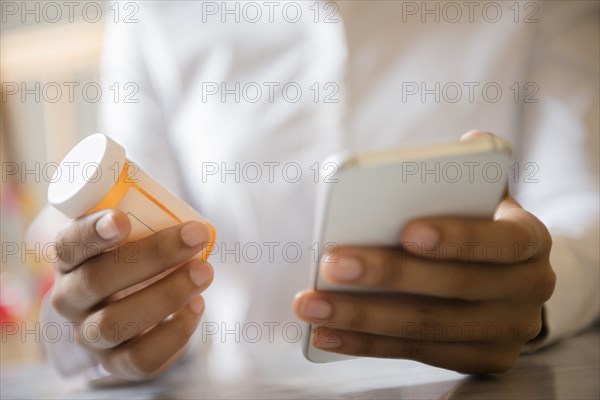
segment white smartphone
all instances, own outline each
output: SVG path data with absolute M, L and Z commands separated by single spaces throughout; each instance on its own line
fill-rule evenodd
M 314 238 L 320 250 L 311 267 L 310 284 L 314 290 L 351 292 L 365 290 L 351 285 L 335 286 L 321 280 L 318 261 L 325 254 L 334 251 L 331 257 L 335 258 L 335 249 L 344 246 L 389 246 L 398 245 L 401 232 L 406 222 L 418 217 L 439 216 L 492 217 L 506 189 L 508 169 L 513 164 L 513 154 L 509 144 L 498 137 L 492 137 L 412 149 L 396 149 L 364 154 L 341 154 L 330 157 L 323 165 L 337 167 L 335 177 L 327 182 L 322 182 L 318 192 L 316 220 Z M 312 345 L 314 326 L 307 324 L 303 337 L 303 351 L 306 358 L 313 362 L 326 362 L 351 358 L 318 349 Z

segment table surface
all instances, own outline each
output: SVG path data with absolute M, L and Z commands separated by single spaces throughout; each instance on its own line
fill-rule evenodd
M 223 363 L 218 367 L 208 368 L 206 357 L 194 357 L 159 379 L 148 383 L 116 388 L 91 389 L 79 383 L 60 381 L 48 365 L 38 364 L 7 368 L 1 372 L 0 398 L 71 398 L 76 399 L 99 398 L 183 399 L 210 398 L 294 398 L 439 399 L 600 399 L 600 329 L 594 329 L 534 354 L 522 356 L 515 367 L 507 373 L 498 376 L 480 377 L 467 376 L 405 360 L 362 359 L 325 364 L 312 364 L 303 360 L 298 349 L 293 353 L 277 352 L 229 357 L 236 362 Z

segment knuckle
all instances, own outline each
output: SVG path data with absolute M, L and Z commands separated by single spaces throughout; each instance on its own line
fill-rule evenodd
M 516 321 L 516 328 L 514 339 L 513 345 L 522 345 L 531 340 L 535 338 L 542 330 L 543 326 L 541 309 L 538 308 L 527 313 L 526 317 L 520 320 Z
M 77 343 L 85 349 L 89 350 L 93 350 L 99 347 L 98 343 L 100 340 L 100 330 L 97 322 L 84 320 L 78 327 L 75 331 L 75 339 Z
M 542 242 L 544 246 L 543 249 L 549 254 L 553 245 L 553 240 L 551 235 L 548 229 L 544 225 L 544 238 L 543 242 Z
M 522 336 L 525 343 L 533 339 L 538 336 L 538 335 L 542 330 L 543 325 L 541 317 L 541 313 L 538 313 L 537 317 L 527 322 L 522 332 Z
M 54 260 L 56 264 L 63 267 L 69 269 L 77 263 L 101 253 L 102 247 L 96 238 L 94 224 L 88 221 L 71 221 L 67 226 L 58 232 L 55 238 L 55 244 L 56 256 Z
M 84 332 L 84 329 L 80 326 L 79 325 L 78 329 L 74 330 L 74 336 L 75 342 L 85 348 L 89 348 L 87 346 L 88 340 L 86 340 L 86 336 Z
M 539 245 L 540 243 L 539 250 L 544 254 L 549 254 L 552 246 L 552 237 L 547 227 L 538 219 L 534 217 L 537 222 L 536 226 L 538 231 L 537 237 L 539 238 Z
M 78 268 L 78 270 L 71 274 L 71 280 L 76 281 L 74 285 L 71 285 L 81 299 L 94 299 L 94 301 L 100 300 L 105 296 L 102 290 L 103 284 L 102 274 L 95 272 L 97 268 Z
M 534 289 L 531 292 L 536 303 L 543 303 L 550 299 L 554 291 L 556 283 L 556 275 L 548 262 L 544 262 L 541 269 L 535 268 L 534 276 L 532 284 L 529 287 Z
M 111 348 L 121 343 L 118 326 L 118 321 L 115 320 L 109 308 L 105 308 L 98 311 L 92 316 L 88 318 L 89 323 L 95 324 L 98 332 L 98 336 L 94 346 L 101 348 Z
M 55 250 L 56 252 L 55 263 L 59 265 L 69 266 L 74 262 L 73 246 L 74 242 L 69 238 L 73 223 L 70 223 L 67 227 L 58 232 L 55 239 Z
M 549 300 L 553 293 L 555 288 L 556 282 L 556 275 L 552 268 L 549 266 L 544 276 L 540 285 L 541 294 L 541 298 L 543 302 Z
M 72 232 L 76 224 L 74 221 L 70 221 L 67 225 L 58 231 L 55 238 L 55 241 L 58 246 L 60 246 L 63 244 L 71 241 L 70 237 L 72 236 Z
M 61 285 L 56 281 L 50 295 L 50 304 L 58 313 L 64 317 L 67 312 L 69 303 L 68 298 L 64 290 L 61 290 Z
M 78 309 L 85 309 L 103 298 L 104 294 L 102 290 L 104 283 L 101 273 L 95 273 L 93 268 L 86 268 L 86 265 L 83 265 L 70 273 L 65 275 L 61 278 L 63 287 L 61 291 L 68 294 L 68 300 L 69 304 Z

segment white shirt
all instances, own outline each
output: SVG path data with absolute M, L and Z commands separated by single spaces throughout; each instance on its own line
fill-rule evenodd
M 105 98 L 101 118 L 104 131 L 125 146 L 129 158 L 191 203 L 218 228 L 217 250 L 211 259 L 216 279 L 206 294 L 207 311 L 204 322 L 232 330 L 236 325 L 279 323 L 279 327 L 299 322 L 292 314 L 291 301 L 297 291 L 307 288 L 317 185 L 314 181 L 314 166 L 339 149 L 361 151 L 455 140 L 470 128 L 489 131 L 508 139 L 515 147 L 517 159 L 509 185 L 514 196 L 549 227 L 554 242 L 550 260 L 558 278 L 554 297 L 546 304 L 547 343 L 572 335 L 594 321 L 600 315 L 598 233 L 598 76 L 598 3 L 526 2 L 515 9 L 514 2 L 472 3 L 361 1 L 331 3 L 307 2 L 254 2 L 139 2 L 138 23 L 109 24 L 102 78 L 108 85 L 134 83 L 126 91 L 137 104 Z M 302 257 L 296 261 L 294 250 L 301 248 Z M 240 174 L 224 173 L 237 167 Z M 233 14 L 223 13 L 224 3 Z M 303 175 L 298 182 L 294 182 L 298 171 Z M 263 177 L 255 182 L 257 170 Z

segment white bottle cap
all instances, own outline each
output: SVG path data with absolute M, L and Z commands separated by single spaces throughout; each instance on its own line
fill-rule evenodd
M 105 135 L 100 133 L 96 133 L 86 138 L 76 145 L 64 158 L 55 172 L 48 189 L 48 202 L 65 215 L 71 218 L 76 218 L 81 216 L 98 204 L 110 191 L 115 184 L 126 161 L 125 150 L 122 146 Z

